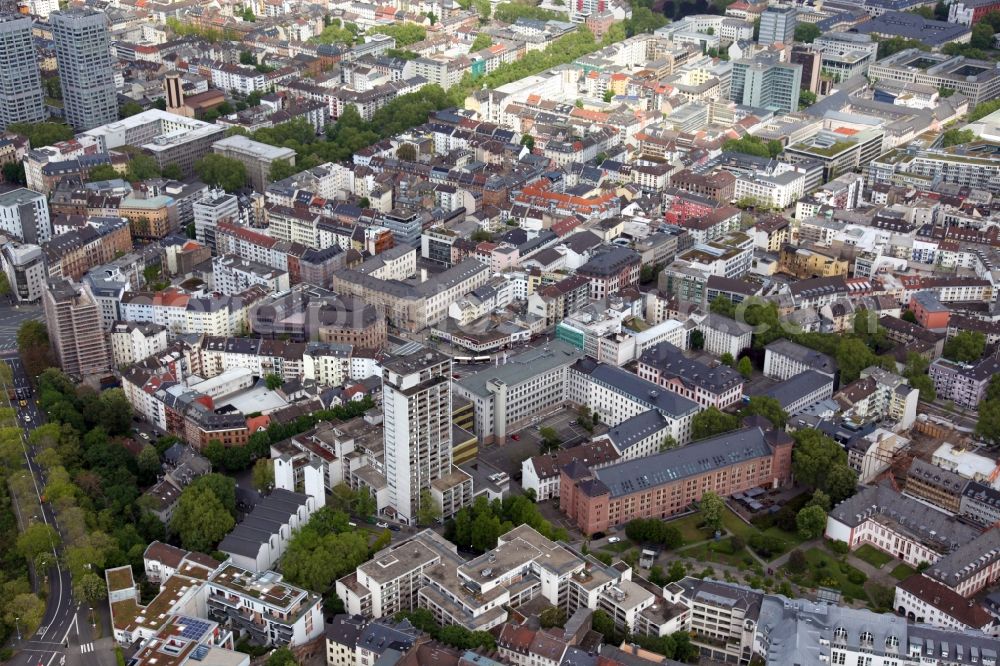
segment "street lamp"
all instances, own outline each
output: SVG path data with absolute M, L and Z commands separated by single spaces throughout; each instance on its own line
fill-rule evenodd
M 15 621 L 18 641 L 20 641 L 21 640 L 21 636 L 19 628 L 19 617 L 15 617 Z

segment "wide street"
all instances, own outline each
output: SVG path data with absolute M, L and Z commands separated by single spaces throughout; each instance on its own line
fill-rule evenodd
M 88 617 L 88 609 L 74 601 L 70 574 L 58 562 L 62 552 L 54 549 L 58 563 L 48 573 L 49 586 L 46 609 L 41 626 L 32 636 L 23 635 L 15 647 L 16 656 L 8 663 L 19 666 L 49 666 L 53 664 L 71 666 L 109 666 L 115 663 L 112 640 L 108 637 L 96 641 Z M 22 438 L 26 461 L 35 485 L 35 491 L 42 508 L 42 519 L 63 534 L 51 505 L 41 501 L 44 482 L 42 469 L 35 463 L 34 452 L 28 443 L 27 434 L 43 422 L 44 416 L 39 409 L 23 365 L 13 352 L 0 352 L 0 354 L 12 370 L 16 398 L 11 403 L 16 407 L 18 420 L 23 429 Z
M 16 336 L 19 328 L 23 322 L 32 319 L 44 319 L 43 308 L 39 305 L 29 305 L 23 304 L 14 306 L 3 300 L 0 304 L 0 353 L 17 349 Z

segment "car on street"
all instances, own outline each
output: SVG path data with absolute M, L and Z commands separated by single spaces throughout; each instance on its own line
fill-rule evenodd
M 140 435 L 141 438 L 148 441 L 150 438 L 148 434 L 144 432 L 141 432 Z
M 617 543 L 621 541 L 620 537 L 615 537 L 613 536 L 608 538 L 608 543 L 611 544 Z
M 26 407 L 27 405 L 27 401 L 25 400 L 21 400 L 20 403 L 19 403 L 21 407 Z
M 513 434 L 512 433 L 511 438 L 513 441 L 519 441 L 520 439 L 520 435 L 518 434 Z
M 383 521 L 381 522 L 376 523 L 376 527 L 384 529 L 388 529 L 389 528 L 389 524 Z
M 402 529 L 397 525 L 390 525 L 389 524 L 388 529 L 394 532 L 398 532 Z
M 24 417 L 25 422 L 31 422 L 31 416 L 26 414 Z

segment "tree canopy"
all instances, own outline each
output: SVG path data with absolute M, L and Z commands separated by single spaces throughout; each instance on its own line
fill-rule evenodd
M 201 180 L 207 184 L 220 187 L 228 192 L 234 192 L 244 187 L 247 181 L 246 169 L 242 162 L 214 153 L 209 153 L 195 163 L 195 171 Z

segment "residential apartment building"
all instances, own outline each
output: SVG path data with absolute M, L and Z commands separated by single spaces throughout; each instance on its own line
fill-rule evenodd
M 80 285 L 66 280 L 59 280 L 51 283 L 43 296 L 43 302 L 47 329 L 56 359 L 63 371 L 72 376 L 87 376 L 107 373 L 111 366 L 111 358 L 103 328 L 100 310 L 90 293 Z
M 612 464 L 621 457 L 609 439 L 598 439 L 570 449 L 559 449 L 553 453 L 537 455 L 526 459 L 522 462 L 522 476 L 521 485 L 524 490 L 532 490 L 535 494 L 536 502 L 559 497 L 560 471 L 576 460 L 590 470 Z
M 747 427 L 736 431 L 649 456 L 586 472 L 578 466 L 565 468 L 562 473 L 560 487 L 560 508 L 585 535 L 604 531 L 637 518 L 665 518 L 684 511 L 708 490 L 724 496 L 758 487 L 779 487 L 790 480 L 792 439 L 782 431 L 765 432 L 758 427 Z
M 0 229 L 4 234 L 24 243 L 40 245 L 52 239 L 52 226 L 46 196 L 22 187 L 0 193 Z
M 573 364 L 569 369 L 568 382 L 568 399 L 572 404 L 585 405 L 604 423 L 614 426 L 653 409 L 665 418 L 667 426 L 663 434 L 670 437 L 680 446 L 691 440 L 691 420 L 701 408 L 697 403 L 673 392 L 668 391 L 621 368 L 584 358 Z
M 121 321 L 114 324 L 110 332 L 110 342 L 114 366 L 118 368 L 130 366 L 149 357 L 162 352 L 168 347 L 167 328 L 158 324 L 129 322 Z
M 445 520 L 472 500 L 472 479 L 452 465 L 452 404 L 451 359 L 439 352 L 419 348 L 409 353 L 390 357 L 383 362 L 383 409 L 385 416 L 384 434 L 386 475 L 389 489 L 389 503 L 397 518 L 408 523 L 414 521 L 426 491 L 439 495 L 439 507 Z
M 590 282 L 589 297 L 593 299 L 599 299 L 611 296 L 625 288 L 638 284 L 641 264 L 641 256 L 632 249 L 615 246 L 606 250 L 595 253 L 588 261 L 577 269 L 576 275 L 586 279 Z
M 658 385 L 694 401 L 704 408 L 715 407 L 721 410 L 742 400 L 744 379 L 740 374 L 728 366 L 721 364 L 711 367 L 697 360 L 688 359 L 681 350 L 668 342 L 663 342 L 644 351 L 640 357 L 636 371 L 639 377 Z
M 710 313 L 698 323 L 696 329 L 702 333 L 704 340 L 703 349 L 707 352 L 716 356 L 721 356 L 728 353 L 734 358 L 738 358 L 741 352 L 751 347 L 752 327 L 746 324 L 715 313 Z
M 937 358 L 931 363 L 928 373 L 934 383 L 935 391 L 938 397 L 944 400 L 950 400 L 961 407 L 975 409 L 982 401 L 991 378 L 1000 371 L 1000 360 L 990 357 L 973 364 L 958 363 L 942 358 Z
M 978 481 L 970 481 L 965 487 L 960 502 L 960 514 L 985 527 L 1000 525 L 1000 491 Z
M 474 410 L 475 434 L 485 443 L 504 442 L 510 433 L 545 415 L 562 407 L 568 400 L 569 367 L 584 357 L 582 351 L 560 340 L 554 340 L 542 347 L 531 349 L 509 358 L 504 363 L 467 375 L 453 384 L 455 394 L 471 402 Z
M 829 356 L 783 338 L 781 338 L 765 346 L 765 356 L 763 372 L 765 376 L 781 380 L 785 380 L 807 371 L 814 371 L 832 378 L 836 376 L 838 369 L 836 361 Z
M 966 485 L 971 482 L 956 473 L 942 469 L 919 459 L 914 459 L 907 473 L 904 492 L 909 495 L 927 502 L 951 514 L 958 514 L 961 510 L 961 502 Z
M 41 248 L 36 245 L 28 245 L 11 242 L 7 242 L 0 249 L 0 264 L 10 286 L 12 293 L 18 301 L 24 303 L 37 302 L 42 296 L 45 290 L 48 277 L 45 262 L 45 255 Z

